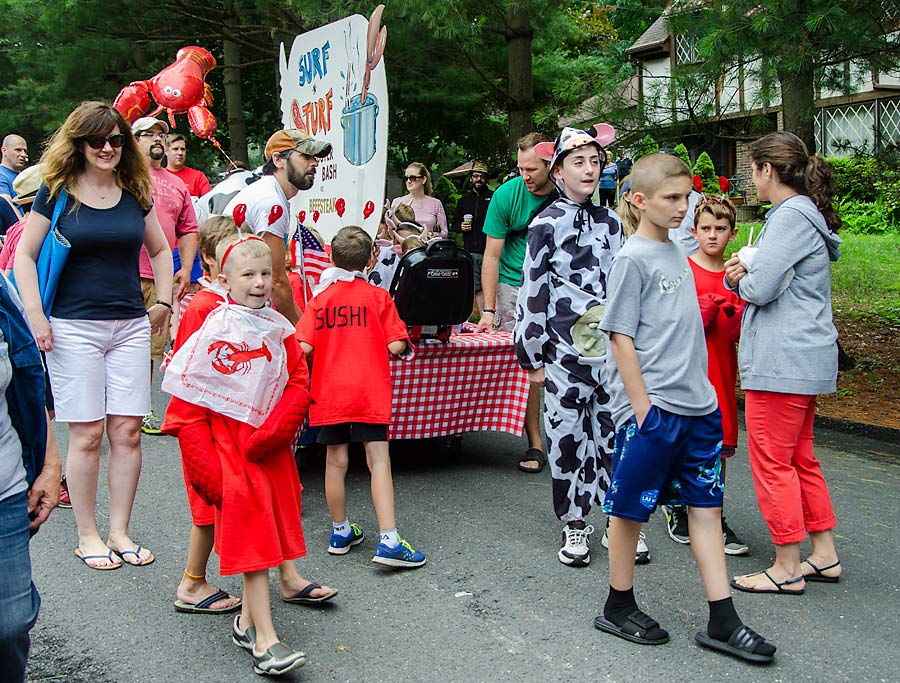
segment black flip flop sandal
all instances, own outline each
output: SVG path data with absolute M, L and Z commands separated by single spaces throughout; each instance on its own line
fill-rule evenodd
M 664 630 L 660 628 L 657 622 L 639 609 L 635 609 L 627 618 L 627 623 L 621 627 L 608 620 L 601 614 L 594 619 L 594 628 L 617 636 L 631 642 L 648 645 L 660 645 L 669 642 L 669 634 Z M 654 637 L 648 638 L 649 633 L 654 632 Z
M 545 452 L 535 448 L 529 448 L 526 452 L 517 465 L 519 471 L 531 474 L 538 474 L 543 470 L 547 462 Z M 524 462 L 532 460 L 536 461 L 539 463 L 537 467 L 525 467 L 520 463 Z
M 740 659 L 747 662 L 757 664 L 768 664 L 774 662 L 774 654 L 765 655 L 754 652 L 760 643 L 766 643 L 765 639 L 747 626 L 743 625 L 734 631 L 728 641 L 724 641 L 713 638 L 706 632 L 698 632 L 695 636 L 695 640 L 702 646 Z
M 184 613 L 213 614 L 222 614 L 234 612 L 242 608 L 242 603 L 240 599 L 234 604 L 230 606 L 222 608 L 213 608 L 212 605 L 221 600 L 237 597 L 231 595 L 224 591 L 219 590 L 195 604 L 187 603 L 179 599 L 174 602 L 174 607 L 176 611 Z
M 804 595 L 805 589 L 795 590 L 784 589 L 784 586 L 793 584 L 804 580 L 803 576 L 787 579 L 781 582 L 776 581 L 766 570 L 747 575 L 748 576 L 755 576 L 763 573 L 775 587 L 776 590 L 752 588 L 746 587 L 738 583 L 734 578 L 730 580 L 731 587 L 742 592 L 758 594 L 791 595 Z
M 809 565 L 814 569 L 814 573 L 810 574 L 804 574 L 803 577 L 806 581 L 837 584 L 840 580 L 840 575 L 833 577 L 825 576 L 822 572 L 841 566 L 840 560 L 834 563 L 825 567 L 819 568 L 815 564 L 808 560 L 804 560 L 805 563 Z
M 332 590 L 331 592 L 319 597 L 310 596 L 313 591 L 322 587 L 319 583 L 312 582 L 295 595 L 289 598 L 282 598 L 283 602 L 302 605 L 319 605 L 327 602 L 334 598 L 337 594 L 337 590 Z

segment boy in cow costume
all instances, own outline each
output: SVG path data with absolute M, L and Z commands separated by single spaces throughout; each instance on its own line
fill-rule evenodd
M 598 325 L 603 316 L 607 276 L 624 238 L 620 220 L 614 212 L 591 201 L 607 156 L 604 147 L 612 141 L 616 131 L 607 124 L 600 124 L 586 131 L 565 127 L 555 142 L 539 143 L 534 149 L 540 157 L 551 162 L 551 177 L 562 195 L 538 214 L 530 225 L 522 282 L 517 301 L 517 319 L 514 335 L 517 355 L 532 384 L 544 387 L 544 422 L 552 480 L 553 507 L 558 518 L 565 523 L 558 560 L 568 566 L 588 566 L 590 559 L 588 540 L 594 529 L 584 521 L 594 502 L 608 486 L 615 431 L 608 405 L 604 361 L 607 340 Z

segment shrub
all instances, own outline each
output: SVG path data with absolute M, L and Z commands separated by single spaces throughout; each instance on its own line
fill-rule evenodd
M 679 143 L 674 149 L 675 155 L 682 159 L 689 169 L 692 167 L 689 151 L 688 150 L 683 143 Z
M 718 177 L 713 163 L 708 153 L 704 152 L 698 157 L 693 169 L 693 174 L 700 176 L 703 186 L 703 191 L 709 195 L 715 195 L 719 194 Z
M 836 208 L 843 222 L 842 230 L 858 234 L 883 234 L 900 232 L 900 225 L 894 215 L 890 204 L 879 197 L 873 202 L 860 201 L 844 197 L 837 201 Z
M 636 161 L 643 156 L 654 153 L 659 152 L 659 144 L 648 134 L 643 137 L 638 144 L 638 146 L 633 158 Z
M 448 220 L 451 221 L 456 209 L 456 206 L 461 196 L 459 190 L 449 179 L 442 175 L 432 173 L 433 189 L 433 195 L 442 201 Z M 449 229 L 449 225 L 445 226 Z
M 880 194 L 877 184 L 883 173 L 883 168 L 876 158 L 868 156 L 851 156 L 853 157 L 829 158 L 827 160 L 834 170 L 834 193 L 835 197 L 852 199 L 864 202 L 874 202 Z

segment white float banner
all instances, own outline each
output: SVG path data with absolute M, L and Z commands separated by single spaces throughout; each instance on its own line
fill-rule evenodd
M 372 52 L 370 22 L 362 15 L 354 15 L 296 37 L 287 57 L 283 43 L 280 50 L 281 98 L 282 120 L 285 128 L 303 127 L 316 139 L 331 142 L 332 150 L 328 157 L 320 160 L 313 188 L 299 192 L 291 202 L 292 235 L 298 222 L 318 232 L 327 243 L 342 226 L 353 225 L 363 227 L 372 237 L 376 233 L 384 200 L 387 153 L 388 107 L 384 62 L 381 58 L 369 71 L 368 88 L 363 84 Z

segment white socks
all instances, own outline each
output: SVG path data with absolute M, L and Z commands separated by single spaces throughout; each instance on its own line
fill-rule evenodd
M 338 523 L 333 523 L 333 529 L 334 533 L 343 536 L 349 536 L 351 532 L 350 524 L 348 519 L 346 519 L 342 522 Z
M 400 542 L 396 528 L 389 530 L 384 530 L 380 531 L 380 542 L 392 548 L 397 546 Z

